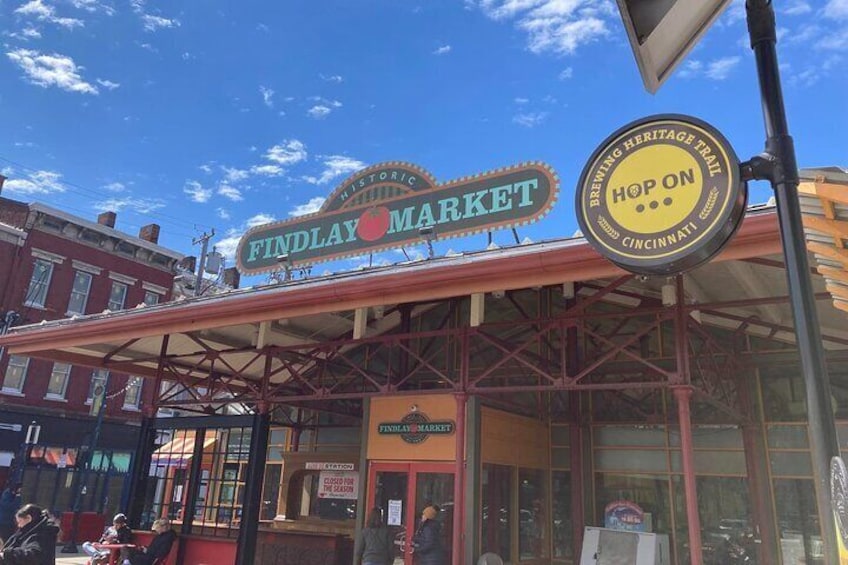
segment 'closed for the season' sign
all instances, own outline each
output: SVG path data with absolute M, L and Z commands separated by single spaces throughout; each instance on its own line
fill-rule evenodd
M 358 495 L 358 471 L 322 471 L 319 475 L 319 479 L 318 498 L 357 499 Z

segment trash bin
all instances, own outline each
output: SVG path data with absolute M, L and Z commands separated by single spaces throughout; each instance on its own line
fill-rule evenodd
M 106 520 L 106 516 L 95 512 L 80 512 L 79 514 L 76 539 L 74 541 L 78 543 L 85 541 L 97 541 L 101 536 L 105 528 Z M 60 528 L 59 541 L 65 543 L 71 540 L 74 512 L 64 512 L 61 517 L 60 524 Z

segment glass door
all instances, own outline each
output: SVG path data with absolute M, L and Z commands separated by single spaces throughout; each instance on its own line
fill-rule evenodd
M 394 542 L 394 565 L 413 565 L 410 541 L 420 522 L 421 513 L 425 507 L 434 505 L 440 508 L 436 519 L 441 527 L 441 540 L 445 551 L 446 563 L 451 563 L 453 523 L 453 508 L 454 466 L 450 464 L 412 463 L 371 463 L 369 477 L 369 509 L 376 507 L 381 508 L 384 520 L 390 529 Z

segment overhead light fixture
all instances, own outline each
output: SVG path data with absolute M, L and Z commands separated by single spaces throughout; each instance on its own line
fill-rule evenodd
M 568 299 L 573 299 L 575 296 L 575 287 L 574 282 L 568 282 L 562 283 L 562 294 L 563 298 Z
M 419 237 L 424 240 L 427 246 L 428 250 L 428 259 L 432 259 L 434 257 L 434 253 L 433 242 L 436 238 L 435 230 L 433 226 L 426 226 L 419 228 Z
M 667 307 L 674 306 L 677 302 L 676 289 L 674 284 L 672 284 L 671 279 L 667 279 L 665 284 L 662 285 L 661 290 L 662 300 L 662 304 Z

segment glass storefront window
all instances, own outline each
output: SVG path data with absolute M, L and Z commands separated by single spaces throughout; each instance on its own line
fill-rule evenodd
M 824 559 L 813 480 L 807 479 L 780 479 L 773 481 L 773 485 L 780 540 L 780 549 L 784 563 L 798 563 L 817 564 L 824 563 Z
M 518 490 L 519 516 L 519 560 L 544 558 L 548 556 L 549 523 L 546 500 L 547 500 L 546 474 L 543 470 L 529 469 L 519 469 L 519 486 Z
M 752 559 L 756 558 L 756 544 L 748 500 L 748 487 L 746 479 L 735 477 L 697 477 L 698 508 L 702 532 L 702 544 L 705 563 L 727 563 L 730 558 L 728 553 L 735 555 L 749 555 Z M 683 511 L 685 512 L 685 501 Z
M 574 556 L 572 532 L 571 484 L 570 486 L 571 477 L 570 472 L 562 471 L 554 471 L 552 475 L 552 534 L 553 558 L 571 560 Z
M 635 503 L 640 506 L 645 513 L 650 513 L 651 530 L 656 533 L 671 534 L 671 519 L 668 476 L 662 475 L 621 475 L 602 473 L 596 473 L 595 478 L 596 521 L 598 526 L 603 526 L 604 518 L 604 509 L 608 503 L 618 500 L 626 500 Z
M 505 561 L 509 559 L 511 554 L 511 538 L 510 523 L 513 512 L 511 494 L 514 470 L 512 467 L 490 464 L 483 464 L 482 469 L 482 488 L 481 553 L 493 552 L 503 557 Z

